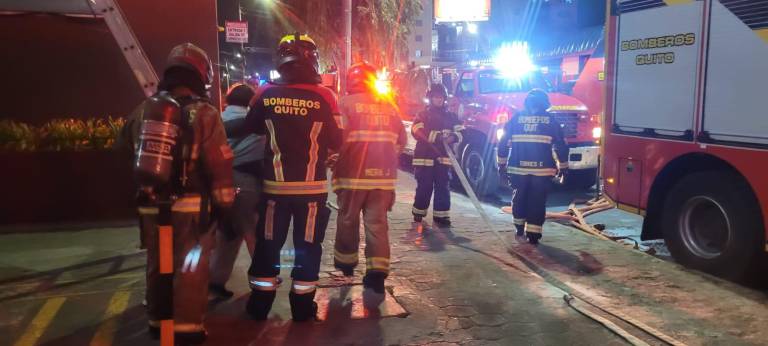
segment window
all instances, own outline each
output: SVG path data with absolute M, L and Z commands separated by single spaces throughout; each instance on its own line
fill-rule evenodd
M 474 78 L 473 73 L 469 72 L 462 73 L 462 75 L 457 87 L 456 95 L 461 97 L 472 96 L 474 92 Z
M 423 37 L 421 36 L 423 35 L 415 35 L 415 42 L 422 42 Z
M 420 50 L 415 50 L 414 54 L 416 58 L 422 57 L 422 51 Z
M 419 27 L 423 26 L 423 21 L 420 19 L 418 19 L 414 21 L 414 25 L 417 27 Z
M 509 92 L 526 92 L 534 88 L 539 88 L 545 90 L 551 90 L 552 88 L 543 76 L 539 73 L 534 73 L 524 76 L 519 79 L 513 79 L 507 78 L 496 71 L 492 70 L 488 70 L 480 73 L 478 77 L 479 91 L 480 94 L 511 93 Z

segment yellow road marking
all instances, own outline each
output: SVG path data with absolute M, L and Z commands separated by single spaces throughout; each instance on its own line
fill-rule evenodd
M 767 42 L 768 42 L 768 29 L 757 29 L 759 30 L 755 30 L 755 33 L 763 40 Z
M 117 328 L 117 323 L 120 315 L 126 310 L 131 294 L 129 291 L 117 291 L 112 297 L 105 312 L 102 323 L 92 338 L 90 345 L 93 346 L 107 346 L 111 345 Z
M 13 346 L 30 346 L 35 345 L 47 328 L 67 298 L 61 297 L 59 298 L 53 298 L 46 301 L 46 302 L 38 312 L 29 325 L 23 334 Z
M 105 289 L 101 290 L 86 291 L 78 292 L 57 294 L 45 295 L 15 299 L 11 300 L 14 302 L 19 302 L 40 300 L 44 300 L 54 298 L 62 297 L 69 298 L 83 296 L 98 294 L 108 293 L 117 291 L 114 289 Z M 141 291 L 143 292 L 146 288 L 140 287 L 133 288 L 121 289 L 118 291 Z

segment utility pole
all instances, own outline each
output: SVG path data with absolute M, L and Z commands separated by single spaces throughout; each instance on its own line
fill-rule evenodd
M 351 64 L 352 28 L 352 0 L 342 0 L 343 2 L 344 20 L 345 24 L 344 29 L 344 62 L 343 69 L 340 69 L 340 73 L 342 90 L 342 94 L 346 94 L 346 77 L 348 69 Z
M 240 44 L 241 48 L 240 50 L 239 55 L 240 53 L 242 65 L 241 63 L 242 71 L 242 82 L 245 82 L 247 78 L 246 77 L 246 58 L 244 46 L 244 42 Z M 238 20 L 242 22 L 242 7 L 239 1 L 238 2 Z M 247 30 L 249 31 L 249 26 L 245 26 L 248 28 Z

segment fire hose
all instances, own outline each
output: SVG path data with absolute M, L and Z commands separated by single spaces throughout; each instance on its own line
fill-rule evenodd
M 621 313 L 599 305 L 590 299 L 569 292 L 570 287 L 554 277 L 528 257 L 515 250 L 496 228 L 482 206 L 454 154 L 452 149 L 447 143 L 442 142 L 454 170 L 470 200 L 486 225 L 504 246 L 507 252 L 518 258 L 531 270 L 553 286 L 564 292 L 563 300 L 573 309 L 604 326 L 633 345 L 650 345 L 644 341 L 636 337 L 609 320 L 581 306 L 581 303 L 585 303 L 637 328 L 650 335 L 670 345 L 678 346 L 684 344 L 643 323 Z M 597 229 L 588 225 L 584 219 L 587 216 L 613 207 L 609 201 L 603 199 L 587 203 L 587 208 L 575 209 L 575 203 L 571 204 L 568 211 L 560 213 L 552 213 L 547 215 L 548 218 L 566 220 L 589 233 L 595 232 L 596 236 L 608 238 Z M 591 227 L 595 229 L 586 230 Z

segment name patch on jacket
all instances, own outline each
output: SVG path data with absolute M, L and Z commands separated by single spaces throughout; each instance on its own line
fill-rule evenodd
M 383 105 L 378 104 L 362 103 L 355 103 L 354 105 L 356 113 L 362 115 L 367 126 L 371 127 L 384 126 L 389 126 L 391 116 L 387 112 L 387 108 Z
M 518 116 L 517 119 L 518 124 L 523 124 L 523 132 L 538 132 L 538 124 L 550 124 L 550 117 L 542 116 Z
M 275 114 L 296 115 L 304 116 L 308 115 L 309 109 L 320 109 L 322 104 L 318 101 L 294 98 L 271 97 L 269 98 L 264 98 L 263 101 L 265 107 L 273 107 L 273 111 Z

